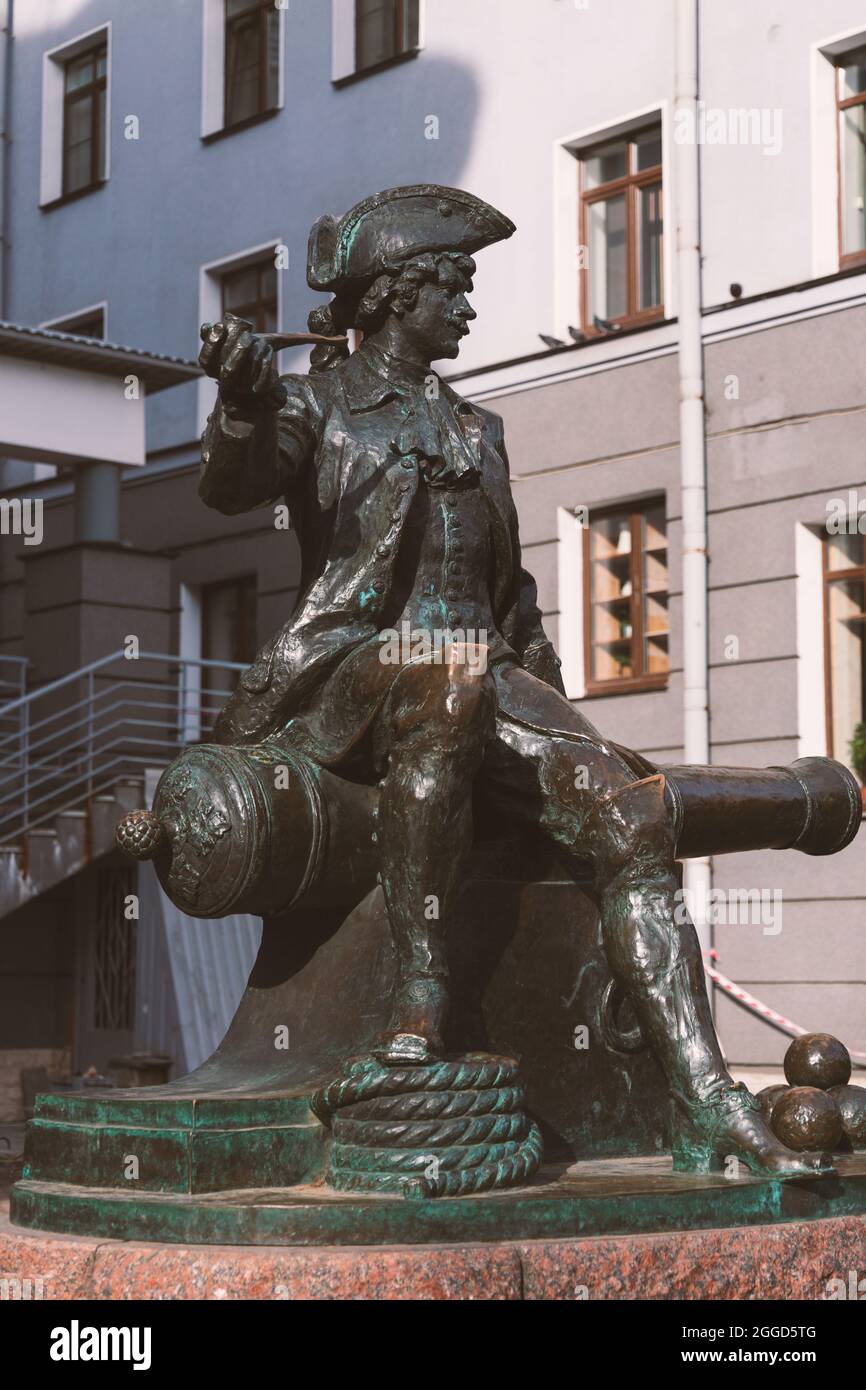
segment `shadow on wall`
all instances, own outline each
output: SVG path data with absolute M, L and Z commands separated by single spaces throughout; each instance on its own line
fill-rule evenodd
M 309 289 L 306 280 L 307 239 L 313 223 L 326 212 L 339 217 L 360 200 L 382 190 L 403 184 L 432 183 L 461 187 L 471 148 L 480 100 L 478 77 L 468 66 L 422 53 L 416 58 L 335 90 L 324 73 L 314 101 L 304 102 L 305 92 L 292 93 L 290 71 L 285 110 L 276 119 L 240 138 L 233 204 L 197 244 L 203 263 L 261 243 L 279 227 L 288 249 L 288 268 L 280 273 L 281 327 L 289 331 L 304 331 L 310 311 L 327 298 Z M 192 209 L 166 209 L 156 250 L 173 264 L 172 275 L 162 275 L 152 261 L 133 261 L 152 284 L 176 285 L 178 272 L 188 278 L 186 291 L 167 306 L 161 322 L 134 336 L 149 347 L 190 358 L 197 356 L 199 321 L 194 311 L 178 326 L 176 315 L 198 274 L 198 264 L 178 265 L 172 218 L 184 219 Z M 196 387 L 179 387 L 147 403 L 148 450 L 186 445 L 198 437 Z M 303 350 L 282 354 L 280 365 L 283 372 L 306 372 L 310 353 Z M 192 184 L 186 196 L 191 203 L 198 195 Z M 471 191 L 484 198 L 486 188 L 473 186 Z M 209 190 L 200 190 L 205 204 L 210 202 Z M 280 144 L 280 165 L 275 165 L 276 145 Z

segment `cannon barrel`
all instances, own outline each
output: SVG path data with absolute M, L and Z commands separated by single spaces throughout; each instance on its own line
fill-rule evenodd
M 860 785 L 848 769 L 836 761 L 818 756 L 799 759 L 789 766 L 760 769 L 695 766 L 664 767 L 668 797 L 675 819 L 678 858 L 689 858 L 748 850 L 793 848 L 812 855 L 828 855 L 843 849 L 856 835 L 863 814 Z
M 275 737 L 250 747 L 201 744 L 189 747 L 166 769 L 157 786 L 152 811 L 134 811 L 119 821 L 118 846 L 139 859 L 153 859 L 162 886 L 173 902 L 189 915 L 211 919 L 237 912 L 276 916 L 302 901 L 307 908 L 353 903 L 374 885 L 377 870 L 375 840 L 378 788 L 356 784 L 313 765 Z M 795 848 L 810 854 L 831 854 L 845 847 L 857 832 L 863 814 L 859 784 L 845 766 L 825 758 L 804 758 L 787 767 L 760 769 L 689 766 L 664 768 L 667 798 L 677 835 L 677 858 L 688 858 L 747 850 Z

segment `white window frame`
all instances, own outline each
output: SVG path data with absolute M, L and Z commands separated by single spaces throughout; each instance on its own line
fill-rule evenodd
M 262 259 L 268 252 L 275 253 L 278 246 L 285 244 L 278 235 L 258 245 L 214 261 L 200 267 L 199 278 L 199 323 L 219 321 L 222 311 L 222 277 L 226 274 L 241 269 Z M 211 378 L 203 375 L 198 381 L 198 433 L 202 432 L 215 403 L 217 383 Z M 277 329 L 281 330 L 283 326 L 285 301 L 284 274 L 277 270 Z
M 201 138 L 211 137 L 225 130 L 225 0 L 202 0 L 202 71 Z M 279 29 L 278 55 L 279 61 L 277 102 L 274 110 L 282 110 L 285 103 L 286 32 L 285 15 L 286 5 L 277 6 Z
M 824 611 L 823 545 L 825 532 L 820 526 L 797 523 L 795 530 L 797 679 L 797 715 L 798 757 L 827 756 L 827 740 Z
M 110 176 L 111 143 L 112 55 L 112 23 L 108 21 L 44 53 L 43 58 L 41 136 L 40 185 L 39 207 L 49 206 L 63 197 L 63 161 L 65 74 L 66 63 L 95 44 L 101 36 L 105 37 L 107 52 L 105 120 L 105 174 L 103 182 L 107 182 Z
M 356 75 L 356 7 L 355 0 L 332 0 L 331 81 L 339 82 Z M 425 47 L 426 22 L 426 0 L 419 0 L 419 21 L 417 51 Z
M 567 697 L 572 700 L 582 699 L 586 694 L 584 643 L 584 525 L 580 514 L 576 515 L 572 509 L 559 507 L 557 513 L 558 548 L 557 553 L 558 619 L 558 652 L 561 662 L 561 674 Z
M 43 329 L 74 332 L 74 329 L 69 329 L 65 326 L 71 321 L 83 318 L 101 311 L 103 316 L 104 341 L 109 341 L 108 326 L 108 300 L 98 302 L 42 322 L 38 326 Z
M 664 320 L 675 317 L 674 251 L 673 214 L 675 191 L 670 107 L 666 98 L 612 121 L 606 121 L 556 139 L 553 146 L 554 234 L 553 319 L 555 336 L 569 342 L 568 328 L 583 323 L 582 280 L 578 258 L 580 215 L 579 181 L 577 165 L 583 152 L 601 143 L 627 135 L 657 120 L 661 121 L 664 224 L 662 263 Z
M 837 65 L 844 55 L 866 45 L 866 28 L 861 26 L 813 44 L 811 50 L 810 72 L 811 152 L 811 216 L 812 276 L 818 278 L 837 273 L 840 268 L 840 254 L 838 224 L 839 182 L 837 155 L 838 144 L 836 95 Z

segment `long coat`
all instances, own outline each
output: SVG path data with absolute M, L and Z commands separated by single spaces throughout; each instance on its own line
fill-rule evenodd
M 257 742 L 307 706 L 343 656 L 376 635 L 388 606 L 395 561 L 405 520 L 417 491 L 425 442 L 424 411 L 407 405 L 407 395 L 389 381 L 363 347 L 337 366 L 315 375 L 283 377 L 287 400 L 279 412 L 262 406 L 255 414 L 220 399 L 203 433 L 200 495 L 206 503 L 229 515 L 285 498 L 301 548 L 300 592 L 294 611 L 284 626 L 264 644 L 220 717 L 216 735 L 224 742 Z M 473 452 L 490 518 L 494 560 L 492 603 L 497 628 L 526 670 L 562 690 L 558 661 L 542 627 L 534 579 L 522 568 L 517 517 L 511 492 L 501 417 L 464 401 L 442 382 L 437 410 L 446 411 Z

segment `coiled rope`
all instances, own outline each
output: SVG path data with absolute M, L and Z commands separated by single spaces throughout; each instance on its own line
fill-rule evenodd
M 315 1093 L 310 1105 L 315 1115 L 331 1129 L 333 1135 L 328 1180 L 338 1190 L 395 1193 L 414 1199 L 463 1195 L 516 1185 L 530 1180 L 539 1167 L 543 1148 L 539 1129 L 523 1110 L 524 1097 L 515 1060 L 471 1053 L 464 1057 L 412 1067 L 387 1067 L 372 1058 L 358 1059 L 347 1067 L 345 1074 Z

